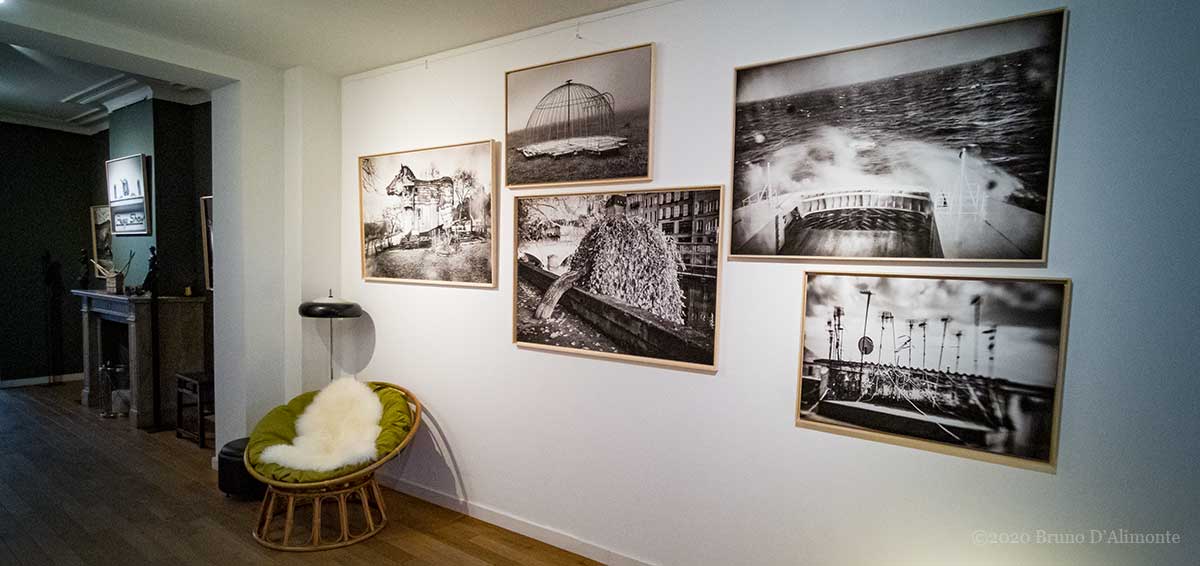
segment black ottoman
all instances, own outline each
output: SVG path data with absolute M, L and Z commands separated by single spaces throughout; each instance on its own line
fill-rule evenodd
M 245 468 L 243 459 L 249 438 L 241 438 L 229 442 L 222 447 L 218 455 L 218 488 L 229 497 L 245 500 L 257 500 L 262 498 L 266 490 L 266 485 L 253 478 Z

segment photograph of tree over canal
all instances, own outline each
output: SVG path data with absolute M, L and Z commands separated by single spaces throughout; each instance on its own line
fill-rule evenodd
M 514 304 L 514 339 L 517 345 L 704 370 L 716 370 L 717 297 L 719 274 L 721 188 L 714 187 L 665 190 L 522 197 L 516 198 L 516 286 Z

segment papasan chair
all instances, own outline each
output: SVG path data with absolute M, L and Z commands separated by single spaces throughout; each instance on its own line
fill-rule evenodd
M 252 476 L 268 486 L 253 532 L 254 539 L 268 548 L 286 551 L 311 551 L 333 549 L 361 542 L 380 532 L 386 526 L 387 516 L 381 491 L 374 477 L 375 471 L 398 454 L 410 443 L 421 422 L 421 404 L 413 394 L 404 388 L 385 382 L 366 382 L 382 403 L 381 431 L 375 441 L 376 456 L 370 461 L 321 472 L 289 468 L 280 464 L 261 461 L 262 452 L 272 445 L 291 443 L 296 437 L 296 420 L 312 402 L 318 391 L 305 393 L 272 410 L 258 423 L 250 437 L 244 456 L 245 467 Z

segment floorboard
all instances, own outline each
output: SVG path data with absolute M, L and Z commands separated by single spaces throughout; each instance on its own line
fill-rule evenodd
M 224 497 L 216 488 L 216 473 L 210 468 L 213 451 L 174 437 L 173 431 L 152 434 L 132 429 L 126 419 L 104 420 L 78 403 L 79 384 L 0 389 L 0 565 L 77 566 L 152 564 L 199 566 L 273 565 L 402 566 L 586 566 L 598 563 L 461 514 L 384 488 L 390 523 L 382 533 L 358 545 L 319 553 L 298 554 L 272 551 L 255 543 L 249 533 L 258 511 L 258 502 L 239 502 Z

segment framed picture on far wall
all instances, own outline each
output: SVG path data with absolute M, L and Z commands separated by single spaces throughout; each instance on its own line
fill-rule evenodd
M 654 58 L 654 44 L 645 44 L 506 72 L 506 184 L 508 188 L 650 181 L 651 176 Z
M 716 372 L 719 311 L 722 187 L 713 186 L 631 191 L 516 197 L 515 204 L 513 339 L 517 346 L 710 372 Z
M 103 205 L 99 205 L 90 207 L 90 228 L 92 248 L 92 259 L 105 269 L 111 271 L 115 270 L 112 249 L 112 231 L 111 212 L 109 206 Z M 97 278 L 103 277 L 98 267 L 93 266 L 93 270 Z
M 202 235 L 202 245 L 205 274 L 205 283 L 206 289 L 211 291 L 214 287 L 213 260 L 213 240 L 212 236 L 213 220 L 213 196 L 203 196 L 200 200 L 201 223 Z
M 805 281 L 797 426 L 1048 472 L 1055 471 L 1071 285 L 1068 279 L 1046 279 L 901 276 L 808 272 Z
M 495 287 L 497 281 L 496 196 L 495 141 L 487 140 L 469 143 L 359 157 L 358 164 L 360 193 L 360 229 L 363 278 L 369 281 L 376 281 L 482 287 Z
M 736 69 L 732 195 L 731 258 L 824 260 L 887 260 L 943 262 L 1019 262 L 1041 264 L 1046 261 L 1067 14 L 1061 9 L 914 37 Z
M 141 153 L 111 160 L 106 162 L 106 178 L 108 201 L 111 212 L 113 234 L 117 236 L 128 235 L 148 235 L 151 231 L 150 216 L 147 204 L 150 192 L 146 177 L 146 156 Z

